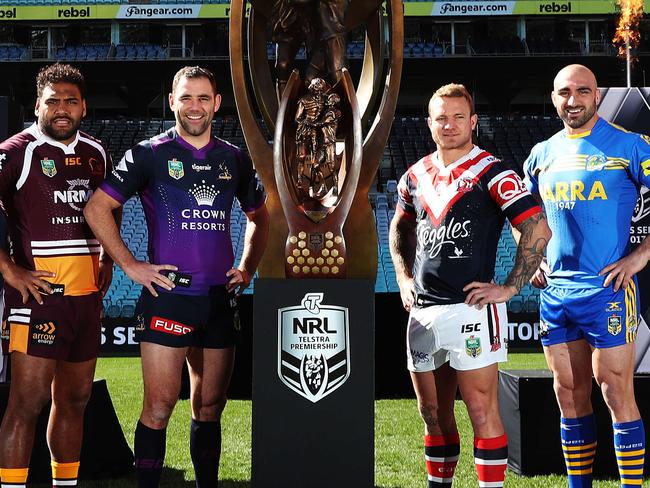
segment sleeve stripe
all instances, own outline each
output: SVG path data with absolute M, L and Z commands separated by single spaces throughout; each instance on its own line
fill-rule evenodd
M 16 189 L 19 190 L 25 183 L 29 175 L 31 167 L 31 163 L 34 149 L 44 143 L 44 141 L 38 138 L 37 140 L 30 142 L 27 146 L 24 154 L 23 165 L 20 176 L 16 184 Z
M 508 176 L 512 175 L 519 176 L 512 170 L 506 170 L 501 172 L 491 179 L 488 183 L 487 187 L 491 190 L 494 185 L 500 180 Z
M 530 191 L 526 191 L 519 194 L 519 195 L 512 199 L 505 201 L 505 203 L 501 205 L 502 212 L 503 211 L 507 209 L 507 208 L 521 199 L 527 197 L 531 196 Z
M 537 214 L 542 212 L 541 206 L 535 206 L 520 214 L 515 218 L 511 220 L 511 225 L 515 227 L 525 220 Z

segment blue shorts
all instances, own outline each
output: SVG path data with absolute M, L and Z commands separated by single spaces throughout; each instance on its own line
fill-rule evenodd
M 540 292 L 540 330 L 541 342 L 545 346 L 585 339 L 593 348 L 608 348 L 635 342 L 639 319 L 639 299 L 637 282 L 635 277 L 625 290 L 614 292 L 611 286 L 604 288 L 572 289 L 549 286 Z

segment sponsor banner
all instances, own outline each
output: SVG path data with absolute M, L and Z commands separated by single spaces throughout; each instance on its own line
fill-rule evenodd
M 230 8 L 229 4 L 155 4 L 75 5 L 40 5 L 28 6 L 0 5 L 0 21 L 53 20 L 89 20 L 122 19 L 155 20 L 166 19 L 229 18 Z M 615 0 L 510 0 L 498 1 L 476 0 L 448 0 L 431 2 L 404 2 L 404 12 L 405 16 L 428 16 L 445 17 L 511 15 L 614 14 L 619 11 Z M 650 0 L 644 0 L 644 12 L 650 12 Z
M 133 318 L 103 318 L 102 323 L 101 345 L 100 354 L 103 356 L 124 355 L 131 356 L 135 356 L 139 355 L 139 344 L 136 339 L 136 320 Z
M 508 312 L 508 324 L 507 331 L 508 349 L 525 350 L 531 352 L 539 352 L 542 348 L 540 340 L 540 326 L 538 313 L 516 313 Z
M 406 16 L 440 16 L 444 17 L 459 16 L 523 15 L 597 14 L 613 14 L 619 11 L 615 0 L 547 0 L 485 1 L 447 0 L 432 2 L 405 2 L 404 11 Z M 650 11 L 650 0 L 644 0 L 644 12 Z
M 185 19 L 208 18 L 228 18 L 229 6 L 224 4 L 214 5 L 184 4 L 150 4 L 82 5 L 22 6 L 0 5 L 0 21 L 51 20 L 98 20 L 113 19 L 136 20 Z
M 121 5 L 117 14 L 117 19 L 158 19 L 181 18 L 198 18 L 201 10 L 201 6 L 196 4 L 190 5 L 166 5 L 158 4 L 136 5 L 129 4 L 125 5 Z

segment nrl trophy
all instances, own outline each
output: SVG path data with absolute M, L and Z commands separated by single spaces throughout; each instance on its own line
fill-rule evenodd
M 230 59 L 234 93 L 241 125 L 253 163 L 267 191 L 271 225 L 269 242 L 258 273 L 264 278 L 354 278 L 375 279 L 377 262 L 377 237 L 368 192 L 374 180 L 389 133 L 398 95 L 403 53 L 403 6 L 401 0 L 386 1 L 384 13 L 381 0 L 251 0 L 245 29 L 246 0 L 232 0 L 230 15 Z M 347 68 L 346 39 L 351 30 L 358 31 L 365 27 L 365 49 L 360 77 L 355 83 Z M 270 65 L 267 53 L 268 42 L 275 46 L 275 65 Z

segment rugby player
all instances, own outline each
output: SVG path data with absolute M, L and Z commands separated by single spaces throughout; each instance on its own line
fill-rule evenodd
M 639 295 L 635 274 L 645 267 L 650 256 L 650 240 L 646 239 L 631 253 L 629 247 L 630 222 L 641 185 L 650 186 L 650 139 L 627 131 L 599 117 L 597 111 L 600 95 L 594 74 L 583 65 L 569 65 L 560 70 L 555 78 L 551 99 L 564 125 L 563 130 L 534 147 L 524 166 L 528 188 L 541 200 L 554 235 L 548 246 L 547 258 L 531 282 L 540 289 L 540 318 L 541 340 L 549 367 L 554 375 L 554 387 L 561 414 L 560 433 L 570 487 L 591 487 L 592 469 L 597 443 L 596 426 L 591 402 L 592 374 L 599 385 L 613 421 L 614 443 L 622 487 L 642 486 L 645 449 L 644 427 L 635 399 L 633 381 L 636 336 L 639 318 Z
M 463 85 L 451 84 L 439 88 L 430 99 L 428 125 L 438 150 L 412 165 L 402 177 L 398 186 L 398 203 L 390 229 L 390 246 L 403 305 L 410 313 L 407 331 L 407 360 L 421 415 L 425 425 L 425 455 L 429 487 L 449 487 L 452 482 L 460 451 L 460 442 L 454 415 L 454 401 L 458 386 L 468 410 L 474 432 L 474 454 L 479 486 L 503 487 L 507 461 L 507 438 L 499 414 L 497 398 L 497 363 L 507 360 L 506 328 L 508 323 L 505 303 L 526 284 L 540 263 L 550 232 L 540 208 L 516 172 L 472 143 L 472 132 L 477 123 L 472 97 Z M 497 246 L 506 218 L 522 233 L 514 265 L 503 285 L 493 282 Z
M 234 360 L 234 346 L 238 328 L 235 296 L 248 286 L 260 260 L 267 240 L 269 219 L 265 204 L 265 194 L 248 157 L 239 149 L 211 134 L 211 122 L 221 102 L 213 74 L 201 67 L 184 67 L 175 75 L 168 101 L 176 119 L 175 127 L 129 150 L 102 187 L 95 194 L 84 211 L 89 223 L 108 252 L 130 278 L 144 286 L 139 305 L 141 355 L 144 383 L 144 404 L 135 434 L 135 462 L 139 487 L 154 487 L 159 485 L 165 452 L 166 427 L 179 395 L 183 362 L 187 360 L 190 372 L 191 408 L 190 450 L 196 476 L 196 487 L 217 487 L 221 439 L 221 419 Z M 149 262 L 138 261 L 126 247 L 110 217 L 111 213 L 137 192 L 142 200 L 149 232 Z M 230 214 L 235 197 L 247 216 L 244 252 L 239 267 L 233 267 L 233 253 L 230 235 Z
M 85 222 L 83 212 L 86 202 L 111 168 L 110 157 L 101 143 L 79 130 L 82 118 L 86 115 L 84 79 L 80 72 L 71 66 L 58 63 L 41 69 L 36 79 L 37 99 L 35 107 L 36 123 L 0 144 L 0 196 L 7 214 L 7 225 L 13 248 L 12 258 L 0 247 L 0 270 L 5 280 L 5 294 L 12 376 L 8 405 L 0 429 L 0 477 L 2 486 L 24 487 L 28 476 L 28 468 L 37 419 L 43 407 L 52 399 L 47 435 L 51 457 L 53 485 L 76 486 L 82 437 L 84 410 L 91 393 L 96 360 L 100 345 L 102 296 L 111 284 L 112 260 L 101 253 L 100 245 Z

